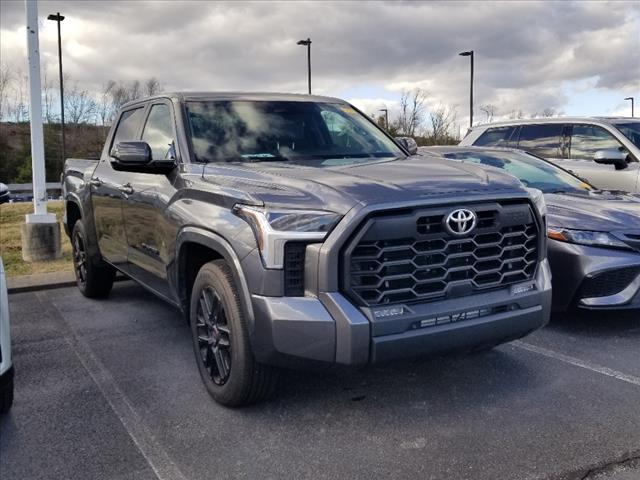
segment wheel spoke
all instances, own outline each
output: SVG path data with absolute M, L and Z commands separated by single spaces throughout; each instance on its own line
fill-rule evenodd
M 208 337 L 202 336 L 198 336 L 198 338 L 199 346 L 202 347 L 207 345 L 210 343 L 210 339 Z
M 217 369 L 220 376 L 220 380 L 225 381 L 228 374 L 227 366 L 224 358 L 220 349 L 214 348 L 213 352 Z

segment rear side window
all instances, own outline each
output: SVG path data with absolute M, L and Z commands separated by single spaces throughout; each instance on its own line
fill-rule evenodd
M 570 159 L 580 159 L 593 160 L 595 154 L 598 150 L 613 149 L 617 149 L 623 145 L 609 132 L 600 126 L 599 125 L 573 125 L 570 150 Z
M 514 126 L 510 126 L 506 127 L 502 127 L 490 128 L 485 131 L 474 143 L 475 146 L 486 146 L 505 147 L 509 146 L 509 141 L 516 127 Z
M 554 158 L 561 158 L 560 149 L 560 141 L 563 129 L 563 124 L 543 124 L 539 125 L 523 125 L 520 134 L 518 148 L 531 152 L 541 157 Z
M 115 146 L 118 142 L 127 141 L 138 140 L 137 136 L 143 117 L 144 108 L 140 107 L 132 110 L 125 111 L 121 116 L 116 129 L 111 147 Z

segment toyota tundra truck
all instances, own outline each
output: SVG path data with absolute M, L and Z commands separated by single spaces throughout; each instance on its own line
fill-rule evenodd
M 261 400 L 275 391 L 279 368 L 335 364 L 362 365 L 406 357 L 485 349 L 523 336 L 545 325 L 549 318 L 551 294 L 550 272 L 546 256 L 545 206 L 541 193 L 527 189 L 507 173 L 434 158 L 425 162 L 406 138 L 393 139 L 351 104 L 336 98 L 283 94 L 214 93 L 175 93 L 134 101 L 120 109 L 99 159 L 67 159 L 62 179 L 66 211 L 64 227 L 71 240 L 78 289 L 89 299 L 108 296 L 118 271 L 181 310 L 190 324 L 197 366 L 209 394 L 222 405 L 237 406 Z

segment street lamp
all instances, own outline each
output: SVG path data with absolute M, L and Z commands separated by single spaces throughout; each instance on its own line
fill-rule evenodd
M 307 46 L 308 68 L 308 94 L 311 94 L 311 45 L 312 41 L 308 38 L 305 40 L 299 40 L 296 45 Z
M 470 56 L 470 127 L 474 126 L 473 125 L 473 93 L 474 71 L 474 50 L 466 51 L 459 53 L 460 56 Z
M 630 100 L 631 102 L 631 116 L 633 119 L 634 115 L 634 97 L 627 97 L 623 100 Z
M 388 109 L 386 108 L 378 110 L 381 112 L 384 112 L 385 114 L 385 128 L 388 132 L 389 128 L 388 115 Z
M 61 22 L 66 18 L 58 13 L 48 15 L 47 20 L 57 21 L 58 45 L 59 69 L 60 100 L 61 108 L 61 127 L 62 149 L 62 162 L 66 159 L 65 130 L 64 107 L 64 95 L 63 78 L 62 61 L 61 38 Z

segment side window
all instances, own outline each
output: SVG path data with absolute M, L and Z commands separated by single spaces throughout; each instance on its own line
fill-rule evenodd
M 521 129 L 518 148 L 531 152 L 542 157 L 553 158 L 561 158 L 560 149 L 560 141 L 563 129 L 563 124 L 550 124 L 530 125 L 523 125 Z
M 509 140 L 513 133 L 516 127 L 512 126 L 506 127 L 488 128 L 474 143 L 475 146 L 486 146 L 507 147 L 509 144 Z
M 573 125 L 570 149 L 570 159 L 581 159 L 592 160 L 596 151 L 607 149 L 617 149 L 623 145 L 609 132 L 600 126 L 590 125 Z
M 144 107 L 134 109 L 123 112 L 117 125 L 112 144 L 112 149 L 118 142 L 125 141 L 130 141 L 137 140 L 136 136 L 143 118 Z
M 142 134 L 142 140 L 148 143 L 151 148 L 153 160 L 166 160 L 175 158 L 174 143 L 173 122 L 170 107 L 165 104 L 157 104 L 152 106 Z

